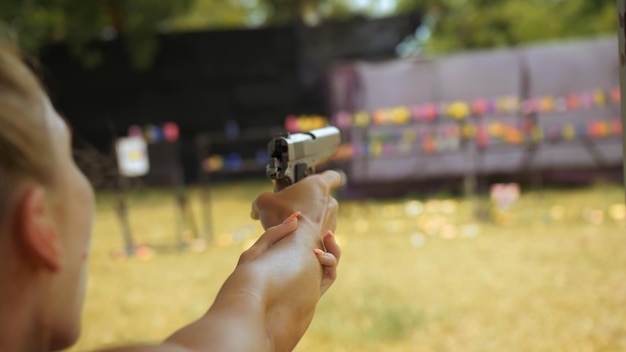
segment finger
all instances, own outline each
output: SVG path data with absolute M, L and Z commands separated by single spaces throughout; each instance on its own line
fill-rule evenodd
M 276 243 L 286 236 L 294 232 L 298 224 L 297 218 L 294 218 L 290 221 L 286 221 L 281 224 L 268 228 L 254 244 L 250 248 L 243 252 L 239 259 L 238 264 L 239 265 L 254 259 L 268 250 Z
M 298 221 L 297 217 L 300 215 L 300 211 L 293 214 L 282 223 L 278 225 L 268 228 L 263 234 L 247 251 L 247 258 L 249 259 L 254 258 L 267 250 L 286 236 L 294 232 L 298 225 Z
M 319 249 L 315 249 L 314 252 L 316 255 L 321 265 L 327 267 L 333 267 L 337 266 L 337 260 L 335 256 L 331 253 L 329 252 L 325 252 Z
M 251 214 L 250 215 L 253 220 L 259 220 L 259 213 L 258 208 L 257 208 L 255 203 L 253 203 L 252 206 L 251 210 Z
M 326 283 L 327 282 L 331 283 L 335 281 L 337 277 L 337 266 L 336 264 L 333 266 L 324 266 L 323 271 L 323 279 Z
M 322 179 L 324 184 L 331 190 L 339 188 L 343 183 L 343 176 L 339 172 L 332 170 L 327 170 L 322 173 L 318 174 Z
M 339 207 L 337 200 L 333 197 L 332 196 L 328 198 L 327 207 L 325 214 L 325 216 L 327 220 L 326 229 L 327 229 L 331 231 L 335 231 L 336 227 L 336 220 L 337 222 L 336 216 L 338 209 L 338 205 Z
M 341 255 L 341 249 L 336 240 L 336 238 L 330 229 L 327 234 L 323 239 L 323 243 L 328 253 L 331 253 L 336 259 L 338 265 Z
M 269 202 L 269 198 L 273 195 L 267 192 L 266 192 L 259 194 L 256 198 L 252 203 L 251 214 L 251 218 L 255 220 L 259 220 L 260 216 L 260 214 L 259 209 L 263 207 L 263 205 Z
M 298 211 L 289 216 L 284 222 L 278 225 L 268 228 L 262 236 L 258 240 L 260 247 L 264 250 L 268 249 L 287 235 L 295 231 L 298 225 L 298 217 L 302 213 Z

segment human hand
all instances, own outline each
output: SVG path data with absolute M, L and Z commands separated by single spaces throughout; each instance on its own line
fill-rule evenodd
M 336 221 L 337 201 L 329 194 L 342 184 L 342 177 L 338 172 L 330 171 L 326 172 L 309 176 L 298 182 L 274 193 L 262 193 L 253 202 L 251 215 L 253 219 L 260 220 L 262 225 L 265 229 L 278 224 L 283 219 L 296 211 L 300 211 L 303 224 L 317 227 L 320 237 L 329 230 L 334 231 L 336 227 Z
M 330 287 L 336 279 L 336 271 L 341 255 L 341 250 L 332 231 L 329 230 L 325 237 L 323 239 L 323 244 L 326 250 L 326 251 L 317 248 L 313 250 L 323 268 L 322 278 L 320 288 L 320 296 L 324 294 Z
M 301 213 L 297 211 L 293 213 L 280 224 L 267 228 L 266 230 L 257 240 L 252 246 L 241 254 L 237 267 L 252 261 L 264 253 L 286 236 L 294 232 L 298 226 L 298 217 Z
M 266 192 L 258 196 L 253 203 L 251 217 L 259 220 L 266 232 L 251 248 L 242 254 L 237 268 L 225 285 L 223 292 L 230 291 L 236 295 L 243 292 L 248 296 L 251 292 L 263 302 L 263 310 L 265 316 L 264 325 L 277 350 L 291 350 L 295 346 L 310 324 L 318 301 L 335 280 L 337 266 L 341 252 L 334 238 L 325 235 L 336 228 L 337 201 L 331 196 L 331 191 L 340 186 L 342 178 L 338 172 L 327 171 L 323 173 L 312 175 L 275 193 Z M 289 226 L 282 221 L 291 214 L 297 214 Z M 319 252 L 319 248 L 325 248 L 326 252 Z
M 247 264 L 260 256 L 282 239 L 295 231 L 298 225 L 298 217 L 301 212 L 295 212 L 282 222 L 281 224 L 268 228 L 264 234 L 248 249 L 241 254 L 237 266 Z M 341 250 L 332 231 L 329 230 L 323 240 L 323 246 L 325 251 L 316 247 L 313 251 L 322 267 L 322 278 L 320 288 L 320 296 L 324 294 L 336 280 L 337 274 L 337 268 L 341 255 Z

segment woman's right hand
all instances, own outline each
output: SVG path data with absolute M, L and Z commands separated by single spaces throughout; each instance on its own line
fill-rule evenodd
M 266 192 L 259 195 L 253 203 L 251 217 L 260 221 L 265 229 L 279 224 L 291 214 L 297 211 L 301 212 L 299 227 L 310 226 L 317 228 L 318 240 L 329 230 L 334 231 L 336 227 L 336 214 L 338 206 L 337 201 L 331 196 L 331 192 L 342 184 L 342 176 L 337 172 L 329 170 L 319 174 L 310 175 L 302 180 L 275 193 Z

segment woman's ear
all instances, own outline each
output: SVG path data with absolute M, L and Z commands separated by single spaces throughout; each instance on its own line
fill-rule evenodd
M 61 269 L 62 255 L 61 243 L 56 229 L 50 217 L 51 215 L 47 207 L 47 194 L 44 188 L 39 186 L 33 186 L 26 189 L 19 197 L 16 203 L 17 207 L 15 213 L 15 233 L 18 245 L 23 249 L 27 259 L 33 267 L 51 272 L 57 272 Z

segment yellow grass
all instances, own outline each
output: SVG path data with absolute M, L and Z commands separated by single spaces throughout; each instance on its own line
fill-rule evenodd
M 319 304 L 314 322 L 296 350 L 301 351 L 619 351 L 626 350 L 626 238 L 623 223 L 623 188 L 615 186 L 599 186 L 585 189 L 524 192 L 521 201 L 511 210 L 493 215 L 498 223 L 478 223 L 472 217 L 472 203 L 457 199 L 342 202 L 337 234 L 344 252 L 340 268 L 340 278 Z M 154 247 L 156 252 L 150 259 L 113 260 L 111 253 L 123 246 L 111 194 L 99 194 L 82 338 L 73 350 L 79 351 L 123 343 L 160 341 L 178 327 L 202 315 L 209 306 L 221 283 L 231 271 L 240 253 L 262 230 L 248 216 L 250 202 L 257 193 L 272 188 L 268 182 L 220 184 L 212 190 L 215 243 L 200 252 L 176 250 L 177 213 L 173 196 L 164 191 L 136 191 L 131 194 L 130 220 L 137 241 Z M 198 189 L 189 193 L 196 220 L 202 225 Z M 473 204 L 479 210 L 487 206 L 484 199 Z

